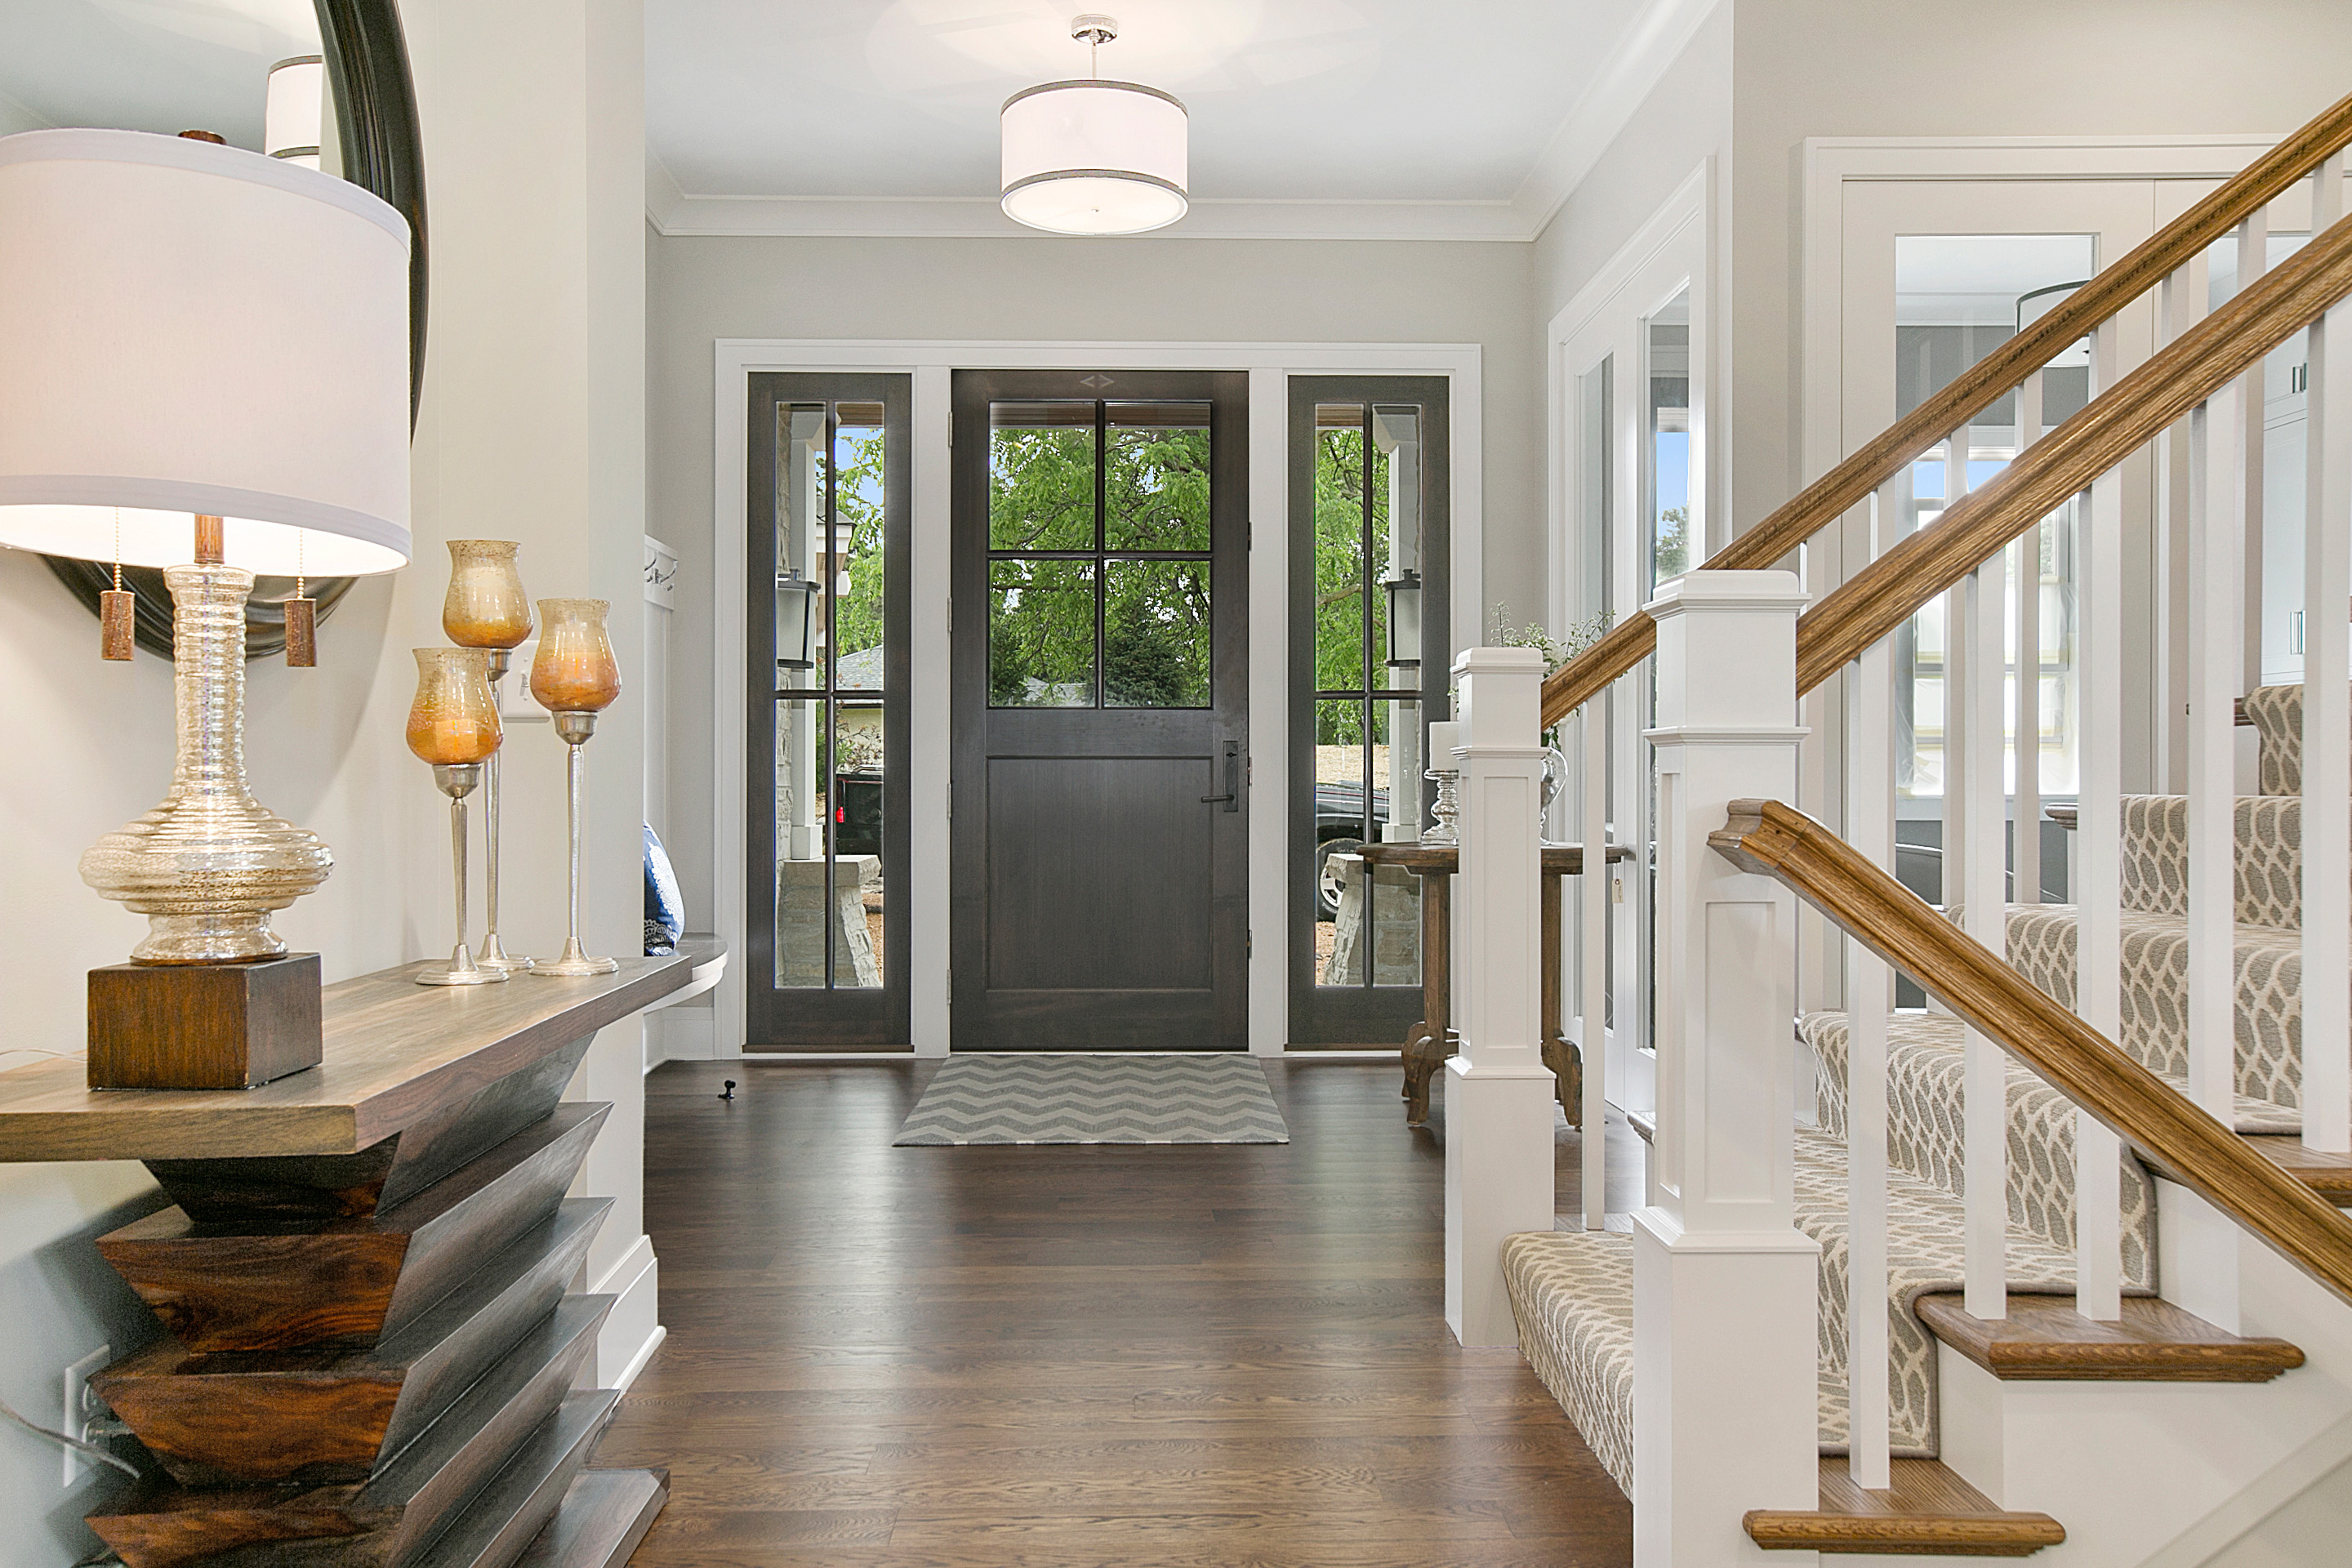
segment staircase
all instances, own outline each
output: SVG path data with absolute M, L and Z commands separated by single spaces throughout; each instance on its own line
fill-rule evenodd
M 1964 1311 L 1965 1026 L 1956 1016 L 1932 1011 L 1898 1014 L 1887 1038 L 1889 1440 L 1896 1458 L 1929 1462 L 1938 1458 L 1937 1345 L 1945 1343 L 2001 1379 L 2263 1383 L 2304 1363 L 2303 1352 L 2281 1339 L 2233 1335 L 2158 1299 L 2155 1179 L 2137 1156 L 2124 1152 L 2117 1182 L 2126 1315 L 2117 1324 L 2084 1320 L 2073 1310 L 2076 1215 L 2074 1105 L 2024 1065 L 2006 1064 L 2009 1319 L 1995 1328 Z M 2262 733 L 2263 794 L 2237 802 L 2236 1130 L 2270 1153 L 2300 1136 L 2300 687 L 2258 689 L 2246 702 Z M 1608 1232 L 1523 1233 L 1505 1244 L 1505 1272 L 1526 1355 L 1629 1497 L 1633 1489 L 1633 1284 L 1630 1238 Z M 2182 797 L 2127 797 L 2123 804 L 2125 1047 L 2146 1067 L 2186 1090 L 2186 800 Z M 1816 1062 L 1815 1122 L 1795 1130 L 1796 1226 L 1819 1243 L 1819 1442 L 1825 1462 L 1848 1453 L 1847 1016 L 1836 1010 L 1801 1015 L 1795 1031 Z M 1753 1533 L 1765 1544 L 1811 1549 L 1979 1555 L 2063 1542 L 2046 1515 L 1949 1505 L 1958 1480 L 1940 1466 L 1909 1466 L 1908 1490 L 1943 1490 L 1946 1507 L 1769 1517 Z M 2020 905 L 2008 910 L 2008 962 L 2055 1001 L 2074 1005 L 2074 908 Z
M 2305 661 L 2315 671 L 2352 665 L 2352 250 L 2344 189 L 2349 98 L 2013 337 L 1546 680 L 1534 712 L 1511 711 L 1496 649 L 1466 656 L 1463 701 L 1479 736 L 1458 753 L 1484 790 L 1465 804 L 1462 903 L 1494 912 L 1469 944 L 1463 1049 L 1448 1084 L 1449 1321 L 1475 1323 L 1476 1262 L 1491 1257 L 1524 1353 L 1633 1503 L 1638 1568 L 1753 1561 L 1770 1552 L 2025 1556 L 2085 1567 L 2210 1562 L 2352 1458 L 2352 705 L 2346 687 L 2259 687 L 2241 619 L 2260 591 L 2259 405 L 2264 356 L 2310 330 Z M 1634 951 L 1633 982 L 1654 994 L 1657 1097 L 1646 1199 L 1629 1235 L 1493 1221 L 1528 1208 L 1497 1173 L 1536 1094 L 1514 1053 L 1533 984 L 1506 913 L 1528 900 L 1533 833 L 1517 823 L 1514 735 L 1560 723 L 1585 781 L 1604 779 L 1610 732 L 1585 706 L 1649 659 L 1656 700 L 1655 952 Z M 2078 496 L 2080 784 L 2072 905 L 2002 904 L 2009 879 L 2002 623 L 2007 546 Z M 2164 442 L 2188 543 L 2186 705 L 2162 720 L 2188 758 L 2180 795 L 2123 795 L 2124 462 Z M 2016 458 L 1810 604 L 1775 562 L 1864 506 L 1926 454 L 1958 452 L 1996 398 L 2039 407 L 2042 367 L 2088 335 L 2098 395 L 2055 430 L 2020 426 Z M 1894 879 L 1894 636 L 1938 597 L 1948 631 L 1946 909 L 1931 910 Z M 2272 201 L 2310 179 L 2313 238 L 2200 320 L 2189 310 L 2199 257 L 2225 234 L 2259 246 Z M 1800 702 L 1834 679 L 1838 699 L 1805 712 L 1841 736 L 1843 821 L 1833 829 L 1799 812 Z M 1602 1016 L 1611 903 L 1598 880 L 1580 899 L 1578 1023 Z M 2166 327 L 2149 361 L 2118 375 L 2104 323 L 2162 284 Z M 1797 931 L 1811 921 L 1841 962 L 1811 972 L 1842 1006 L 1798 1010 Z M 2261 732 L 2258 795 L 2237 794 L 2233 709 Z M 1927 991 L 1927 1012 L 1890 1008 L 1897 971 Z M 1597 786 L 1581 814 L 1586 842 L 1602 838 Z M 1809 1104 L 1795 1100 L 1797 1055 L 1812 1071 Z

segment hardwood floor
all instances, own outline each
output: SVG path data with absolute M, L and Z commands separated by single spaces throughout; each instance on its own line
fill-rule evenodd
M 625 1401 L 594 1463 L 669 1466 L 674 1497 L 633 1561 L 657 1565 L 1538 1564 L 1580 1568 L 1631 1562 L 1631 1508 L 1516 1351 L 1464 1351 L 1442 1324 L 1443 1111 L 1419 1132 L 1403 1127 L 1395 1065 L 1275 1064 L 1270 1074 L 1294 1139 L 1288 1146 L 891 1149 L 888 1143 L 932 1067 L 912 1064 L 671 1063 L 647 1079 L 646 1224 L 660 1257 L 667 1341 Z M 1639 1168 L 1631 1133 L 1612 1127 L 1612 1194 Z M 1561 1129 L 1562 1208 L 1575 1206 L 1576 1135 Z M 723 1077 L 739 1080 L 732 1104 L 716 1098 Z

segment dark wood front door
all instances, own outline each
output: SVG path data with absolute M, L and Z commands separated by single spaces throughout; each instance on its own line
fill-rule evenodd
M 963 1050 L 1243 1049 L 1246 1043 L 1246 377 L 1239 373 L 1104 372 L 959 372 L 953 395 L 951 1021 L 953 1047 Z

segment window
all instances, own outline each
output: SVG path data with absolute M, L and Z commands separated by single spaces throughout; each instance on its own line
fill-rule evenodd
M 1428 814 L 1426 722 L 1444 714 L 1450 646 L 1445 615 L 1444 384 L 1414 378 L 1294 378 L 1292 382 L 1293 666 L 1294 671 L 1294 1044 L 1391 1044 L 1420 1016 L 1420 879 L 1398 868 L 1371 868 L 1358 853 L 1368 844 L 1418 838 Z
M 750 496 L 752 601 L 747 621 L 753 663 L 750 796 L 750 1047 L 902 1043 L 908 1039 L 904 924 L 892 895 L 904 882 L 905 646 L 908 384 L 903 376 L 758 375 L 752 378 L 753 443 Z
M 1211 405 L 1206 402 L 1096 402 L 1004 401 L 992 403 L 989 460 L 989 703 L 992 708 L 1205 709 L 1211 705 Z

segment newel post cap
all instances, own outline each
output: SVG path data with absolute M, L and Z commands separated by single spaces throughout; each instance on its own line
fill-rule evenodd
M 1777 611 L 1801 612 L 1811 601 L 1796 574 L 1777 570 L 1696 570 L 1662 584 L 1643 608 L 1653 620 L 1661 621 L 1695 610 L 1723 609 L 1763 612 Z

